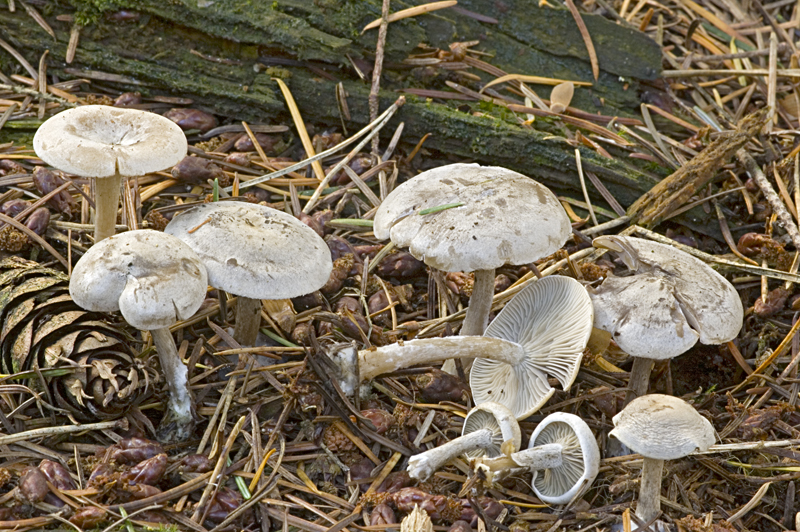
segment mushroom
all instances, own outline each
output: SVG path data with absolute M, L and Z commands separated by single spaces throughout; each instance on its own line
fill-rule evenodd
M 400 532 L 433 532 L 433 524 L 427 512 L 415 504 L 413 511 L 402 520 L 401 525 Z
M 670 246 L 634 237 L 602 236 L 594 239 L 593 246 L 614 251 L 635 274 L 625 277 L 610 276 L 590 294 L 595 308 L 595 327 L 609 332 L 622 350 L 634 357 L 629 387 L 632 391 L 625 402 L 646 393 L 654 360 L 670 359 L 683 353 L 695 345 L 698 339 L 704 344 L 720 344 L 732 340 L 738 335 L 743 323 L 743 308 L 737 291 L 727 280 L 699 259 Z
M 704 451 L 715 442 L 715 431 L 710 422 L 699 414 L 692 406 L 683 400 L 675 397 L 657 394 L 650 394 L 635 399 L 613 418 L 614 429 L 609 433 L 637 453 L 644 457 L 636 515 L 647 524 L 657 518 L 660 512 L 661 479 L 665 460 L 682 458 L 697 450 Z
M 95 244 L 82 256 L 73 269 L 69 287 L 70 294 L 76 304 L 89 311 L 110 312 L 119 310 L 130 325 L 139 329 L 150 331 L 170 392 L 168 410 L 159 427 L 159 437 L 165 440 L 183 440 L 189 436 L 193 427 L 192 402 L 187 379 L 187 369 L 179 357 L 169 326 L 177 321 L 189 318 L 196 312 L 204 300 L 207 288 L 206 270 L 197 254 L 187 245 L 175 237 L 152 230 L 135 230 L 113 236 Z
M 513 452 L 519 449 L 521 444 L 521 431 L 513 413 L 503 405 L 491 401 L 476 406 L 469 412 L 464 420 L 461 436 L 439 446 L 409 458 L 407 470 L 412 478 L 425 481 L 437 470 L 451 460 L 463 454 L 468 454 L 472 459 L 485 455 L 492 457 L 501 454 L 501 446 L 511 447 Z
M 187 151 L 187 140 L 180 128 L 172 121 L 159 115 L 141 110 L 123 109 L 100 105 L 87 105 L 67 110 L 48 119 L 37 131 L 33 140 L 34 151 L 43 161 L 64 172 L 94 179 L 95 197 L 95 243 L 114 234 L 118 207 L 121 177 L 134 177 L 168 168 L 183 159 Z
M 481 337 L 465 336 L 413 340 L 357 352 L 350 343 L 334 348 L 332 355 L 341 373 L 340 386 L 345 393 L 352 394 L 360 382 L 368 381 L 380 375 L 418 364 L 435 364 L 454 357 L 477 357 L 470 376 L 470 382 L 475 403 L 498 402 L 509 408 L 517 419 L 523 419 L 539 409 L 556 390 L 548 384 L 548 375 L 555 376 L 565 390 L 569 389 L 577 374 L 582 356 L 592 329 L 593 314 L 591 300 L 582 285 L 573 279 L 561 276 L 550 276 L 536 281 L 522 290 L 510 300 Z M 356 367 L 361 381 L 356 382 Z
M 543 185 L 523 175 L 501 167 L 483 167 L 476 164 L 452 164 L 424 172 L 400 185 L 387 196 L 375 213 L 373 231 L 378 239 L 390 239 L 396 246 L 409 248 L 411 254 L 431 267 L 446 271 L 474 271 L 475 281 L 469 306 L 460 335 L 481 335 L 486 329 L 494 291 L 495 269 L 507 264 L 527 264 L 557 251 L 571 234 L 570 221 L 555 195 Z
M 332 269 L 331 255 L 326 243 L 309 227 L 286 213 L 261 205 L 228 201 L 203 204 L 191 208 L 175 216 L 164 231 L 182 240 L 195 250 L 205 265 L 211 286 L 238 296 L 234 338 L 241 346 L 255 345 L 261 318 L 261 300 L 287 299 L 311 293 L 326 284 Z
M 529 449 L 494 458 L 485 458 L 477 460 L 476 467 L 484 472 L 492 480 L 499 480 L 518 473 L 532 471 L 533 475 L 532 487 L 539 499 L 550 504 L 567 504 L 591 485 L 599 471 L 600 456 L 598 445 L 588 425 L 576 415 L 560 412 L 547 416 L 537 427 L 529 440 Z

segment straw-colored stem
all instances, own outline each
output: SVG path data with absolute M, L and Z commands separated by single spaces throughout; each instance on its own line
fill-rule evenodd
M 650 375 L 654 366 L 654 360 L 641 357 L 634 357 L 634 361 L 632 367 L 629 379 L 628 391 L 625 400 L 625 406 L 634 399 L 643 395 L 647 394 L 649 386 L 649 381 Z
M 261 300 L 248 298 L 243 296 L 238 296 L 236 306 L 236 317 L 233 338 L 243 347 L 248 347 L 255 346 L 261 320 Z
M 489 270 L 479 270 L 474 272 L 474 282 L 472 294 L 463 324 L 460 333 L 461 336 L 478 336 L 482 335 L 488 323 L 494 291 L 495 269 Z
M 637 502 L 636 516 L 645 522 L 649 522 L 655 519 L 659 515 L 661 502 L 660 500 L 661 490 L 661 484 L 664 462 L 663 460 L 648 458 L 644 458 L 638 503 Z
M 413 478 L 425 481 L 437 470 L 453 459 L 461 455 L 474 450 L 488 448 L 492 443 L 493 431 L 489 429 L 482 429 L 454 439 L 444 444 L 410 458 L 408 468 L 409 475 Z
M 118 173 L 116 176 L 95 179 L 95 205 L 96 209 L 95 218 L 95 230 L 94 234 L 95 242 L 98 242 L 115 234 L 117 215 L 119 205 L 120 191 L 120 181 L 121 177 Z

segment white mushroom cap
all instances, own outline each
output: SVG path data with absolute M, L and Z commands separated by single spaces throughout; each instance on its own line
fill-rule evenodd
M 388 195 L 376 212 L 373 230 L 378 239 L 390 238 L 395 245 L 408 248 L 411 254 L 434 268 L 446 271 L 470 271 L 495 269 L 506 264 L 525 264 L 551 254 L 560 248 L 571 233 L 570 222 L 556 196 L 546 187 L 523 175 L 501 167 L 483 167 L 476 164 L 452 164 L 424 172 L 400 185 Z M 419 211 L 455 203 L 464 203 L 460 206 L 420 216 Z
M 288 214 L 265 206 L 240 202 L 217 202 L 199 205 L 175 216 L 164 231 L 182 240 L 197 252 L 207 269 L 210 285 L 230 293 L 254 299 L 287 299 L 310 293 L 322 287 L 328 280 L 332 267 L 331 255 L 326 243 L 309 227 Z
M 681 458 L 697 450 L 705 451 L 715 440 L 715 431 L 710 422 L 696 411 L 690 404 L 676 397 L 658 394 L 650 394 L 636 398 L 613 418 L 614 429 L 609 433 L 635 452 L 647 458 L 666 460 Z
M 548 444 L 561 444 L 562 465 L 534 472 L 532 486 L 537 496 L 543 501 L 550 504 L 567 504 L 580 492 L 587 488 L 594 480 L 599 472 L 600 456 L 598 445 L 593 434 L 587 424 L 576 415 L 561 412 L 548 415 L 535 429 L 530 439 L 529 449 Z
M 517 419 L 523 419 L 538 410 L 556 391 L 548 383 L 547 376 L 552 375 L 558 379 L 564 390 L 568 390 L 577 375 L 584 350 L 591 334 L 593 318 L 592 302 L 583 286 L 573 279 L 561 276 L 550 276 L 536 281 L 514 296 L 488 327 L 483 336 L 500 338 L 520 344 L 526 353 L 524 361 L 516 366 L 481 358 L 474 361 L 470 376 L 470 383 L 475 403 L 480 404 L 489 401 L 499 402 L 511 409 Z
M 738 293 L 730 283 L 701 260 L 670 246 L 634 237 L 604 236 L 594 239 L 595 247 L 607 248 L 618 253 L 628 267 L 637 271 L 633 276 L 608 278 L 592 294 L 595 311 L 595 327 L 611 332 L 619 347 L 632 356 L 656 359 L 672 358 L 688 350 L 699 340 L 705 344 L 720 344 L 732 340 L 738 335 L 743 323 L 743 308 Z
M 471 457 L 487 456 L 492 457 L 500 455 L 503 443 L 510 440 L 514 451 L 521 447 L 521 431 L 518 423 L 512 412 L 508 408 L 501 404 L 493 402 L 486 402 L 476 405 L 467 415 L 462 426 L 462 436 L 484 429 L 488 429 L 493 432 L 492 443 L 488 447 L 466 453 Z
M 48 119 L 37 131 L 34 137 L 33 144 L 36 153 L 45 162 L 62 171 L 79 176 L 101 178 L 118 175 L 127 176 L 138 176 L 170 167 L 182 160 L 187 152 L 187 140 L 180 127 L 170 120 L 154 113 L 132 109 L 123 109 L 100 105 L 88 105 L 67 110 Z
M 70 280 L 70 295 L 77 304 L 87 310 L 103 312 L 120 311 L 130 325 L 143 330 L 153 330 L 167 327 L 177 321 L 191 317 L 198 309 L 205 298 L 207 287 L 207 277 L 205 268 L 199 258 L 190 247 L 176 238 L 154 230 L 136 230 L 113 236 L 96 243 L 75 265 Z

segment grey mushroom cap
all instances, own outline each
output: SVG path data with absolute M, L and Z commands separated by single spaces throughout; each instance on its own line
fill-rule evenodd
M 658 394 L 649 394 L 635 399 L 613 418 L 614 429 L 609 433 L 635 452 L 647 458 L 666 460 L 681 458 L 697 450 L 704 451 L 715 442 L 715 431 L 710 422 L 685 401 L 676 397 Z
M 536 281 L 515 295 L 487 328 L 483 336 L 499 338 L 521 345 L 525 353 L 523 361 L 513 366 L 507 363 L 481 358 L 475 360 L 470 375 L 470 383 L 475 403 L 480 404 L 489 401 L 499 402 L 511 409 L 517 419 L 523 419 L 538 410 L 556 391 L 548 382 L 548 375 L 557 377 L 564 390 L 568 390 L 577 375 L 584 350 L 592 331 L 593 309 L 589 296 L 581 284 L 573 279 L 561 276 L 550 276 Z
M 738 293 L 730 283 L 701 260 L 670 246 L 635 237 L 605 236 L 594 239 L 594 245 L 616 251 L 628 267 L 636 271 L 634 275 L 623 277 L 609 277 L 591 295 L 595 310 L 595 327 L 609 331 L 621 349 L 633 356 L 655 359 L 672 358 L 688 350 L 699 340 L 705 344 L 720 344 L 732 340 L 738 335 L 743 323 L 743 308 Z
M 562 464 L 557 467 L 533 472 L 532 486 L 536 494 L 541 500 L 550 504 L 567 504 L 577 495 L 589 487 L 599 473 L 600 457 L 599 448 L 593 434 L 587 424 L 576 415 L 562 412 L 558 412 L 548 416 L 536 427 L 529 441 L 529 449 L 544 445 L 556 443 L 562 446 Z
M 167 327 L 180 320 L 189 318 L 197 311 L 205 298 L 207 287 L 207 277 L 205 268 L 199 258 L 189 246 L 172 236 L 152 230 L 136 230 L 109 237 L 91 247 L 76 264 L 72 272 L 69 289 L 71 297 L 82 308 L 93 311 L 104 312 L 120 311 L 130 325 L 143 330 L 153 330 Z
M 140 176 L 150 172 L 163 170 L 178 163 L 187 154 L 187 140 L 179 126 L 170 120 L 154 113 L 132 109 L 122 109 L 101 105 L 88 105 L 67 110 L 48 119 L 36 132 L 33 142 L 35 152 L 45 162 L 62 171 L 79 176 L 101 178 L 118 175 L 127 176 Z
M 326 243 L 308 226 L 288 214 L 265 206 L 240 202 L 225 201 L 199 205 L 175 216 L 164 231 L 184 241 L 197 252 L 207 269 L 210 285 L 230 293 L 254 299 L 286 299 L 308 294 L 320 288 L 328 281 L 332 268 L 331 255 Z
M 424 172 L 400 185 L 388 195 L 376 212 L 373 230 L 378 239 L 390 238 L 395 245 L 408 248 L 411 254 L 434 268 L 446 271 L 470 271 L 495 269 L 506 264 L 525 264 L 551 254 L 560 248 L 571 234 L 570 221 L 555 195 L 543 185 L 523 175 L 501 167 L 485 167 L 475 164 L 452 164 Z M 455 204 L 463 205 L 420 215 L 421 210 Z

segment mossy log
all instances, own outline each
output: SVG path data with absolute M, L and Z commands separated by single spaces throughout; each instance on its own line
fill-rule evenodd
M 69 77 L 104 79 L 103 84 L 150 94 L 169 93 L 193 98 L 197 105 L 232 118 L 260 122 L 285 117 L 286 109 L 273 75 L 286 80 L 307 122 L 341 123 L 335 96 L 335 84 L 341 81 L 348 95 L 351 118 L 348 127 L 359 127 L 368 122 L 367 99 L 369 85 L 356 77 L 352 61 L 371 64 L 377 31 L 360 34 L 360 28 L 380 15 L 380 0 L 295 0 L 271 2 L 248 0 L 71 0 L 72 7 L 49 3 L 42 13 L 57 35 L 55 42 L 24 10 L 0 11 L 0 34 L 35 65 L 44 51 L 48 49 L 48 73 Z M 420 82 L 409 67 L 400 63 L 422 43 L 445 49 L 454 41 L 481 41 L 477 48 L 492 54 L 491 64 L 510 72 L 593 82 L 593 87 L 576 89 L 575 105 L 593 113 L 612 115 L 636 113 L 638 81 L 657 77 L 660 67 L 660 48 L 645 35 L 593 15 L 583 15 L 600 59 L 601 77 L 594 81 L 584 44 L 568 10 L 540 7 L 531 0 L 461 0 L 458 7 L 495 18 L 497 23 L 484 23 L 451 8 L 392 24 L 388 33 L 386 66 L 381 95 L 381 110 L 397 99 L 396 89 L 413 85 L 442 89 L 445 72 Z M 580 192 L 573 146 L 555 134 L 559 128 L 545 119 L 538 119 L 533 130 L 519 127 L 512 112 L 477 103 L 438 103 L 411 96 L 393 121 L 405 123 L 404 141 L 415 142 L 427 133 L 432 134 L 424 146 L 455 156 L 513 168 L 537 178 L 562 192 Z M 621 204 L 628 205 L 659 180 L 632 163 L 600 157 L 595 151 L 581 148 L 583 168 L 595 172 Z M 69 66 L 64 62 L 71 24 L 55 17 L 69 13 L 84 24 L 75 60 Z M 7 74 L 20 70 L 15 60 L 0 50 L 0 68 Z M 128 22 L 109 15 L 123 9 L 135 9 L 139 14 Z M 423 3 L 393 1 L 392 10 Z M 290 64 L 264 69 L 276 57 Z M 589 184 L 590 194 L 599 200 L 598 192 Z M 118 76 L 113 81 L 97 71 Z M 546 96 L 548 88 L 533 86 Z M 393 129 L 391 124 L 383 131 L 388 136 Z

